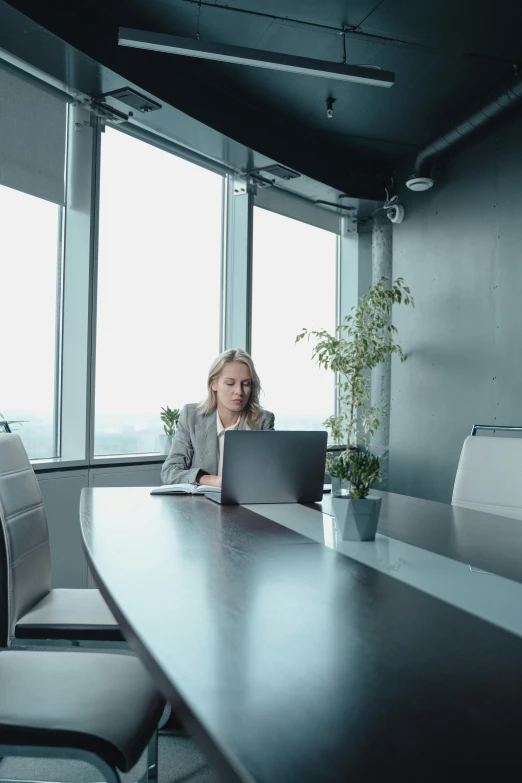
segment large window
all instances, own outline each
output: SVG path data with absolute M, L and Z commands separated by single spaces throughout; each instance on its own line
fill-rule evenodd
M 325 328 L 331 331 L 335 328 L 337 236 L 332 233 L 260 208 L 254 207 L 252 323 L 252 354 L 261 379 L 263 389 L 262 404 L 275 413 L 277 429 L 321 429 L 323 420 L 334 413 L 335 386 L 333 373 L 319 369 L 311 360 L 311 347 L 306 341 L 295 344 L 295 338 L 304 326 L 309 329 Z
M 14 424 L 10 427 L 21 435 L 30 459 L 56 457 L 55 426 L 56 374 L 59 301 L 57 295 L 61 264 L 61 207 L 43 199 L 0 185 L 0 209 L 2 228 L 0 236 L 0 288 L 1 293 L 0 320 L 2 380 L 0 386 L 0 411 L 7 420 L 22 420 L 22 424 Z
M 221 298 L 220 287 L 222 245 L 223 177 L 117 130 L 107 129 L 102 136 L 98 259 L 95 420 L 94 455 L 148 453 L 161 451 L 160 438 L 162 427 L 159 416 L 161 407 L 177 408 L 205 397 L 207 369 L 219 351 Z

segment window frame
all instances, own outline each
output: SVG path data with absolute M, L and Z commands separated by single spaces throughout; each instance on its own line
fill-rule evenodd
M 54 428 L 55 458 L 31 460 L 37 473 L 90 467 L 161 464 L 164 455 L 152 454 L 94 456 L 94 426 L 98 242 L 101 134 L 105 125 L 86 105 L 72 99 L 64 85 L 60 91 L 69 101 L 66 154 L 66 204 L 61 213 L 60 267 L 57 282 L 59 297 L 56 330 L 56 369 Z M 359 298 L 359 264 L 357 224 L 352 217 L 338 217 L 333 213 L 316 206 L 307 198 L 276 188 L 258 188 L 244 174 L 189 149 L 133 120 L 123 127 L 109 122 L 109 126 L 223 176 L 222 245 L 220 279 L 220 350 L 232 347 L 251 348 L 253 217 L 254 205 L 330 230 L 337 221 L 336 296 L 336 320 L 339 325 Z M 42 89 L 60 89 L 48 84 L 43 73 L 40 80 Z M 27 67 L 31 80 L 39 79 Z
M 57 307 L 55 329 L 55 377 L 53 423 L 53 444 L 54 452 L 53 459 L 61 457 L 62 397 L 62 376 L 63 318 L 64 296 L 65 252 L 65 207 L 62 207 L 59 214 L 57 263 L 58 267 L 56 284 L 57 290 L 56 295 Z M 66 149 L 68 133 L 67 129 L 66 142 Z
M 226 249 L 228 242 L 228 226 L 227 222 L 229 190 L 227 183 L 228 176 L 223 169 L 212 161 L 207 161 L 204 166 L 202 156 L 186 150 L 184 154 L 180 154 L 181 146 L 134 126 L 123 127 L 109 122 L 103 123 L 98 120 L 96 130 L 96 149 L 93 158 L 93 214 L 92 282 L 92 286 L 89 363 L 90 367 L 89 422 L 89 431 L 87 461 L 90 466 L 163 463 L 165 458 L 156 452 L 135 454 L 95 455 L 94 451 L 95 443 L 96 354 L 98 287 L 98 240 L 100 217 L 101 147 L 101 135 L 105 130 L 105 125 L 113 130 L 124 133 L 138 140 L 210 171 L 223 177 L 223 192 L 221 222 L 222 228 L 222 238 L 219 276 L 220 280 L 219 303 L 218 307 L 220 315 L 218 352 L 223 350 L 223 337 L 227 316 L 223 316 L 225 296 L 223 285 L 225 279 Z
M 267 197 L 265 188 L 261 199 L 258 191 L 252 202 L 252 225 L 249 236 L 250 254 L 250 293 L 249 304 L 250 336 L 251 338 L 252 307 L 253 234 L 253 207 L 261 208 L 274 213 L 333 233 L 337 237 L 336 246 L 335 271 L 335 329 L 339 326 L 351 308 L 351 297 L 348 292 L 353 288 L 350 284 L 349 264 L 343 262 L 343 251 L 347 257 L 352 249 L 349 243 L 343 242 L 343 234 L 350 235 L 346 226 L 355 225 L 354 221 L 317 207 L 302 197 L 296 196 L 287 192 L 273 192 L 274 198 Z M 339 374 L 335 372 L 332 405 L 332 413 L 338 415 L 338 396 L 336 391 L 339 378 Z M 252 347 L 250 341 L 248 351 Z

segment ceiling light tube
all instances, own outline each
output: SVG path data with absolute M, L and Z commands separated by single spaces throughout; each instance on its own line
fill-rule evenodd
M 208 41 L 124 28 L 120 28 L 118 44 L 124 46 L 237 64 L 302 74 L 381 87 L 390 87 L 394 84 L 395 76 L 393 72 L 362 66 L 345 64 L 243 47 L 220 44 Z

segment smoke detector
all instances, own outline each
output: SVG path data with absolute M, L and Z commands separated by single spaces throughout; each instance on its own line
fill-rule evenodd
M 406 182 L 406 186 L 411 190 L 417 192 L 429 190 L 434 184 L 434 180 L 429 177 L 422 177 L 411 175 Z

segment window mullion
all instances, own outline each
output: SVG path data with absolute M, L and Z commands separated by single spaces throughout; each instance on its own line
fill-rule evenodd
M 92 237 L 94 175 L 96 148 L 97 124 L 91 125 L 91 116 L 84 108 L 77 106 L 69 110 L 69 137 L 67 167 L 66 210 L 64 265 L 62 340 L 61 429 L 61 458 L 65 460 L 89 460 L 88 436 L 90 401 L 89 389 L 90 377 L 89 357 L 92 308 Z

